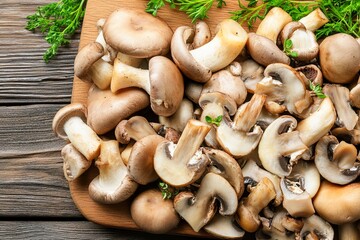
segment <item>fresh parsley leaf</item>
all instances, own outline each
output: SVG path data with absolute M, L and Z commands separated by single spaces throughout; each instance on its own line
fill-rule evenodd
M 318 85 L 314 85 L 310 80 L 309 83 L 309 87 L 312 92 L 318 97 L 322 99 L 325 98 L 326 98 L 326 95 L 321 91 L 323 91 L 321 86 L 317 84 Z
M 163 198 L 164 199 L 170 199 L 175 197 L 179 192 L 179 190 L 170 186 L 166 183 L 160 181 L 158 185 L 158 186 L 161 191 Z
M 207 115 L 206 117 L 205 115 L 205 121 L 208 123 L 213 124 L 217 126 L 219 126 L 221 121 L 222 121 L 223 117 L 224 116 L 220 115 L 215 118 L 211 118 L 211 117 Z
M 286 39 L 284 42 L 283 46 L 283 50 L 285 54 L 293 58 L 294 58 L 298 57 L 298 53 L 296 51 L 292 51 L 293 43 L 291 39 Z

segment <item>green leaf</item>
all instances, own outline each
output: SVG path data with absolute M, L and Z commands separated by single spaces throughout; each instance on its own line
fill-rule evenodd
M 317 84 L 318 85 L 314 85 L 309 79 L 309 87 L 312 92 L 318 97 L 322 99 L 327 97 L 323 92 L 322 88 L 321 86 Z
M 222 121 L 223 117 L 224 116 L 220 115 L 215 118 L 211 118 L 211 117 L 207 115 L 206 117 L 205 115 L 205 121 L 208 123 L 213 124 L 217 126 L 219 126 L 221 121 Z

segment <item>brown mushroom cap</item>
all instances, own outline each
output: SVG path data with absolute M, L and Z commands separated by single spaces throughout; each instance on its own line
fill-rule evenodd
M 91 79 L 87 79 L 86 76 L 89 70 L 94 63 L 102 57 L 105 53 L 103 46 L 99 43 L 97 42 L 93 42 L 86 45 L 80 50 L 76 56 L 74 63 L 74 74 L 79 78 L 85 81 L 91 81 Z
M 162 20 L 143 11 L 129 8 L 121 8 L 111 13 L 107 19 L 103 27 L 103 31 L 104 37 L 107 43 L 116 50 L 134 57 L 145 58 L 151 57 L 157 55 L 165 55 L 169 50 L 171 39 L 173 33 L 170 27 Z

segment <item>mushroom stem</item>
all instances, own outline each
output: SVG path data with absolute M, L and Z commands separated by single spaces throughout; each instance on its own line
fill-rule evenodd
M 91 160 L 99 155 L 101 139 L 97 135 L 80 117 L 75 117 L 75 116 L 68 119 L 64 125 L 64 130 L 68 137 L 70 141 L 77 150 L 87 158 L 85 159 Z
M 217 71 L 225 67 L 231 63 L 239 54 L 244 47 L 246 43 L 247 39 L 247 32 L 238 23 L 233 20 L 228 19 L 221 22 L 218 27 L 218 31 L 214 38 L 209 42 L 200 47 L 190 51 L 191 54 L 197 62 L 209 68 L 213 72 Z
M 333 160 L 338 159 L 338 167 L 342 169 L 349 169 L 353 167 L 355 162 L 357 159 L 357 151 L 356 147 L 352 144 L 346 143 L 345 141 L 341 141 L 335 148 L 333 152 Z
M 283 28 L 286 24 L 292 21 L 292 17 L 289 14 L 279 7 L 273 7 L 267 14 L 263 20 L 262 20 L 257 29 L 256 34 L 266 37 L 271 40 L 275 43 L 277 42 L 277 38 L 279 34 Z
M 131 87 L 136 87 L 144 89 L 149 95 L 150 93 L 150 85 L 149 70 L 133 67 L 129 65 L 125 64 L 118 59 L 115 59 L 114 65 L 114 69 L 111 81 L 111 85 L 110 87 L 112 92 L 114 93 L 121 89 Z
M 126 54 L 119 52 L 117 54 L 117 59 L 118 59 L 123 63 L 125 64 L 136 68 L 140 66 L 143 60 L 142 58 L 136 58 Z
M 347 223 L 339 226 L 339 240 L 356 240 L 360 239 L 360 230 L 358 229 L 357 228 L 355 223 Z
M 314 32 L 328 22 L 329 20 L 326 16 L 321 10 L 322 9 L 318 8 L 316 9 L 306 16 L 300 19 L 299 22 L 301 22 L 306 28 L 306 29 L 311 31 Z

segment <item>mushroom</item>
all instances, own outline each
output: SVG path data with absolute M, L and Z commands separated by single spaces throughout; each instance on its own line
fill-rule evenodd
M 253 33 L 249 33 L 248 36 L 248 40 L 246 44 L 246 47 L 249 53 L 254 60 L 258 63 L 264 66 L 267 66 L 271 64 L 278 63 L 282 63 L 288 65 L 290 64 L 290 59 L 283 51 L 279 49 L 275 43 L 269 39 L 263 36 Z
M 226 239 L 241 239 L 245 235 L 245 231 L 241 229 L 239 225 L 235 222 L 234 216 L 224 216 L 220 214 L 216 214 L 213 218 L 208 224 L 203 227 L 204 230 L 219 238 Z
M 314 32 L 321 27 L 326 24 L 329 20 L 326 16 L 321 10 L 320 8 L 317 8 L 307 15 L 301 18 L 299 21 L 300 22 L 306 27 L 306 29 L 311 31 Z
M 65 178 L 69 181 L 72 181 L 76 179 L 81 175 L 91 166 L 92 162 L 86 159 L 71 143 L 69 143 L 63 147 L 61 151 L 61 155 L 63 159 L 63 170 Z
M 319 50 L 319 46 L 316 39 L 315 34 L 311 31 L 306 29 L 306 27 L 300 22 L 290 22 L 285 25 L 281 32 L 281 41 L 284 47 L 286 41 L 290 40 L 292 43 L 291 51 L 297 54 L 291 57 L 295 59 L 295 60 L 308 62 L 317 57 Z
M 259 142 L 262 135 L 262 131 L 260 127 L 256 125 L 256 120 L 260 113 L 262 108 L 265 101 L 265 96 L 263 95 L 254 94 L 251 99 L 248 103 L 244 104 L 239 108 L 237 113 L 232 122 L 227 114 L 225 115 L 217 128 L 216 135 L 217 140 L 224 150 L 230 154 L 236 157 L 244 156 L 248 154 L 255 149 Z
M 305 218 L 304 217 L 303 223 L 304 221 L 304 225 L 300 232 L 300 235 L 301 239 L 319 239 L 330 240 L 334 239 L 334 231 L 331 225 L 320 217 L 315 214 L 309 217 Z
M 345 141 L 354 145 L 359 145 L 360 143 L 360 129 L 356 129 L 350 130 L 350 131 L 345 128 L 339 128 L 339 127 L 331 130 L 331 134 L 333 135 L 340 140 L 340 139 Z
M 234 189 L 239 199 L 241 197 L 244 191 L 244 182 L 241 168 L 235 159 L 224 151 L 218 149 L 204 148 L 204 152 L 210 160 L 210 163 L 208 168 L 208 172 L 212 172 L 220 175 L 226 179 L 230 183 Z
M 67 141 L 70 141 L 75 148 L 88 160 L 92 160 L 98 156 L 100 152 L 100 148 L 101 140 L 95 132 L 86 123 L 87 111 L 85 105 L 78 103 L 72 103 L 65 106 L 58 111 L 54 116 L 52 124 L 52 128 L 55 134 L 59 137 Z
M 320 45 L 319 58 L 321 68 L 324 76 L 329 82 L 334 83 L 339 83 L 343 84 L 351 82 L 357 75 L 360 69 L 360 44 L 350 35 L 343 33 L 338 33 L 325 38 Z
M 314 198 L 313 202 L 315 209 L 319 216 L 330 223 L 339 225 L 351 222 L 354 222 L 360 219 L 360 210 L 359 206 L 360 192 L 360 182 L 356 182 L 345 185 L 344 186 L 331 183 L 323 179 L 318 192 Z
M 213 92 L 220 92 L 226 94 L 230 97 L 236 102 L 237 106 L 240 106 L 245 100 L 247 95 L 247 91 L 243 81 L 242 80 L 239 73 L 241 71 L 241 67 L 240 63 L 236 62 L 232 62 L 227 69 L 220 70 L 212 75 L 209 81 L 204 84 L 201 94 Z M 235 68 L 239 71 L 237 74 L 229 69 Z
M 184 94 L 184 84 L 182 74 L 173 62 L 168 58 L 161 56 L 155 56 L 150 59 L 149 64 L 149 68 L 148 70 L 136 68 L 125 64 L 119 61 L 115 60 L 113 74 L 110 87 L 112 92 L 115 93 L 121 89 L 132 87 L 136 87 L 144 89 L 150 96 L 151 109 L 158 115 L 165 116 L 169 116 L 175 113 L 180 104 Z
M 132 219 L 138 227 L 147 232 L 158 234 L 163 234 L 168 232 L 175 228 L 179 223 L 180 219 L 174 208 L 172 200 L 168 199 L 163 199 L 162 193 L 160 191 L 153 189 L 149 189 L 140 193 L 136 196 L 132 202 L 130 207 L 130 211 Z
M 359 116 L 355 112 L 350 105 L 349 95 L 350 95 L 349 89 L 345 87 L 341 86 L 337 84 L 326 84 L 323 88 L 323 92 L 331 99 L 335 107 L 337 115 L 337 119 L 336 123 L 341 127 L 345 127 L 348 130 L 353 130 L 358 121 Z
M 349 144 L 343 141 L 339 143 L 336 137 L 328 135 L 321 138 L 316 145 L 315 152 L 315 159 L 314 159 L 316 166 L 320 173 L 322 177 L 331 182 L 337 184 L 344 185 L 349 183 L 355 180 L 360 174 L 360 163 L 357 159 L 357 149 L 353 144 Z
M 335 122 L 336 118 L 336 114 L 335 109 L 332 102 L 330 98 L 325 98 L 321 103 L 318 109 L 309 116 L 298 123 L 298 125 L 296 129 L 299 133 L 301 139 L 306 146 L 310 146 L 318 141 L 322 137 L 328 133 L 333 126 Z
M 154 169 L 154 157 L 157 146 L 162 142 L 166 140 L 166 139 L 158 135 L 149 135 L 142 138 L 135 143 L 132 148 L 127 164 L 128 172 L 131 177 L 135 181 L 140 184 L 145 185 L 158 179 L 158 175 L 156 173 Z
M 353 107 L 360 108 L 360 75 L 357 83 L 350 91 L 350 96 L 349 94 L 350 102 L 350 103 Z
M 242 28 L 240 24 L 233 20 L 229 19 L 224 19 L 217 27 L 217 32 L 214 38 L 209 42 L 195 49 L 189 51 L 188 47 L 186 44 L 191 41 L 194 36 L 194 31 L 191 27 L 183 26 L 177 28 L 174 33 L 171 43 L 171 52 L 173 60 L 185 75 L 196 82 L 205 82 L 210 79 L 212 72 L 215 72 L 229 65 L 240 53 L 244 47 L 247 40 L 247 32 Z
M 195 35 L 191 45 L 191 49 L 194 49 L 202 46 L 209 42 L 211 39 L 211 33 L 210 29 L 208 25 L 205 21 L 197 21 L 194 26 Z
M 192 192 L 180 192 L 174 199 L 174 207 L 179 214 L 192 228 L 196 232 L 197 232 L 212 219 L 217 211 L 216 200 L 219 200 L 219 208 L 218 212 L 222 215 L 228 216 L 234 214 L 238 206 L 238 199 L 235 191 L 228 181 L 220 175 L 213 173 L 207 173 L 201 181 L 200 186 L 195 196 Z
M 360 229 L 359 229 L 356 227 L 356 223 L 344 223 L 346 224 L 339 225 L 338 230 L 339 230 L 339 234 L 338 239 L 341 240 L 356 240 L 360 239 Z
M 194 118 L 194 110 L 193 103 L 189 100 L 187 98 L 183 98 L 176 112 L 172 115 L 168 117 L 160 116 L 159 117 L 159 122 L 169 128 L 171 128 L 181 133 L 184 129 L 188 120 Z
M 258 83 L 254 92 L 258 94 L 263 94 L 267 96 L 265 106 L 268 111 L 274 114 L 282 112 L 286 110 L 290 113 L 298 116 L 302 114 L 312 103 L 312 99 L 310 95 L 309 91 L 307 91 L 304 82 L 300 79 L 302 78 L 298 72 L 291 67 L 284 64 L 278 63 L 273 63 L 275 64 L 268 65 L 265 70 L 264 73 L 265 78 Z
M 105 89 L 110 86 L 111 78 L 113 70 L 113 66 L 101 58 L 105 55 L 105 51 L 103 47 L 100 43 L 96 42 L 91 42 L 83 47 L 77 54 L 74 61 L 74 74 L 80 79 L 86 82 L 93 82 L 97 87 L 101 89 Z
M 103 60 L 108 63 L 113 64 L 113 62 L 117 55 L 117 51 L 114 50 L 111 46 L 107 44 L 104 38 L 103 31 L 104 30 L 102 30 L 106 20 L 105 18 L 100 18 L 96 23 L 96 27 L 98 31 L 97 39 L 94 41 L 99 43 L 103 46 L 104 50 L 104 54 L 102 57 Z
M 291 116 L 287 115 L 283 115 L 270 124 L 265 130 L 263 135 L 260 141 L 258 148 L 259 157 L 264 168 L 268 171 L 281 177 L 287 176 L 291 173 L 292 167 L 297 161 L 301 156 L 302 153 L 307 150 L 307 146 L 303 142 L 300 137 L 300 133 L 293 130 L 296 128 L 297 122 L 295 118 Z
M 256 31 L 256 34 L 265 37 L 269 39 L 274 43 L 276 44 L 278 36 L 286 24 L 292 21 L 292 17 L 285 11 L 282 8 L 278 7 L 273 7 L 268 12 L 265 17 L 260 23 Z
M 312 202 L 312 197 L 314 197 L 318 190 L 320 186 L 320 175 L 314 163 L 302 160 L 297 163 L 293 168 L 290 175 L 282 178 L 280 184 L 282 191 L 284 195 L 283 206 L 288 212 L 291 216 L 296 217 L 308 217 L 315 213 L 315 211 Z
M 154 168 L 159 177 L 165 182 L 173 186 L 178 187 L 189 185 L 199 179 L 205 170 L 209 160 L 206 157 L 199 148 L 210 129 L 210 126 L 197 120 L 190 119 L 187 124 L 177 144 L 167 141 L 160 143 L 157 148 L 154 158 Z
M 307 87 L 309 86 L 309 80 L 313 85 L 317 86 L 316 85 L 322 86 L 323 84 L 323 78 L 321 70 L 315 65 L 314 64 L 310 64 L 308 65 L 302 66 L 295 68 L 295 70 L 303 74 L 307 81 L 304 82 Z
M 116 93 L 112 93 L 109 89 L 105 90 L 101 90 L 94 85 L 90 87 L 88 94 L 87 107 L 88 105 L 88 115 L 87 124 L 98 134 L 103 134 L 115 128 L 120 121 L 127 118 L 142 109 L 146 108 L 149 104 L 149 99 L 147 94 L 143 91 L 139 89 L 133 88 L 128 88 L 123 90 Z
M 283 199 L 283 194 L 280 188 L 280 178 L 276 175 L 269 172 L 258 166 L 254 160 L 248 159 L 242 169 L 242 173 L 245 180 L 245 184 L 247 182 L 255 182 L 257 183 L 261 181 L 265 177 L 269 179 L 272 183 L 276 192 L 276 196 L 273 202 L 273 205 L 278 206 L 282 203 Z
M 204 84 L 193 81 L 189 80 L 185 82 L 185 87 L 184 94 L 187 98 L 193 102 L 193 103 L 198 104 L 200 96 L 202 91 L 203 85 Z
M 269 179 L 265 177 L 251 190 L 250 194 L 246 197 L 241 199 L 237 211 L 237 216 L 236 220 L 243 229 L 248 232 L 254 232 L 259 228 L 261 221 L 260 223 L 259 215 L 260 211 L 264 208 L 275 198 L 276 194 L 274 187 L 272 183 Z
M 259 64 L 255 61 L 251 59 L 246 59 L 248 60 L 245 60 L 240 63 L 241 65 L 242 70 L 241 74 L 241 78 L 243 81 L 247 90 L 250 94 L 255 92 L 256 84 L 263 79 L 264 75 L 264 67 Z
M 166 55 L 169 50 L 171 40 L 173 33 L 170 27 L 162 20 L 142 11 L 131 8 L 126 8 L 122 7 L 112 12 L 105 21 L 103 28 L 103 34 L 106 41 L 111 47 L 120 52 L 134 57 L 143 58 L 147 58 L 158 55 Z
M 116 140 L 110 140 L 106 141 L 102 141 L 101 146 L 101 151 L 99 156 L 95 162 L 96 167 L 99 169 L 99 175 L 92 180 L 89 185 L 89 194 L 92 199 L 97 202 L 107 204 L 113 204 L 121 202 L 127 199 L 137 190 L 138 184 L 134 180 L 133 181 L 128 173 L 127 168 L 123 162 L 120 155 L 119 144 Z

